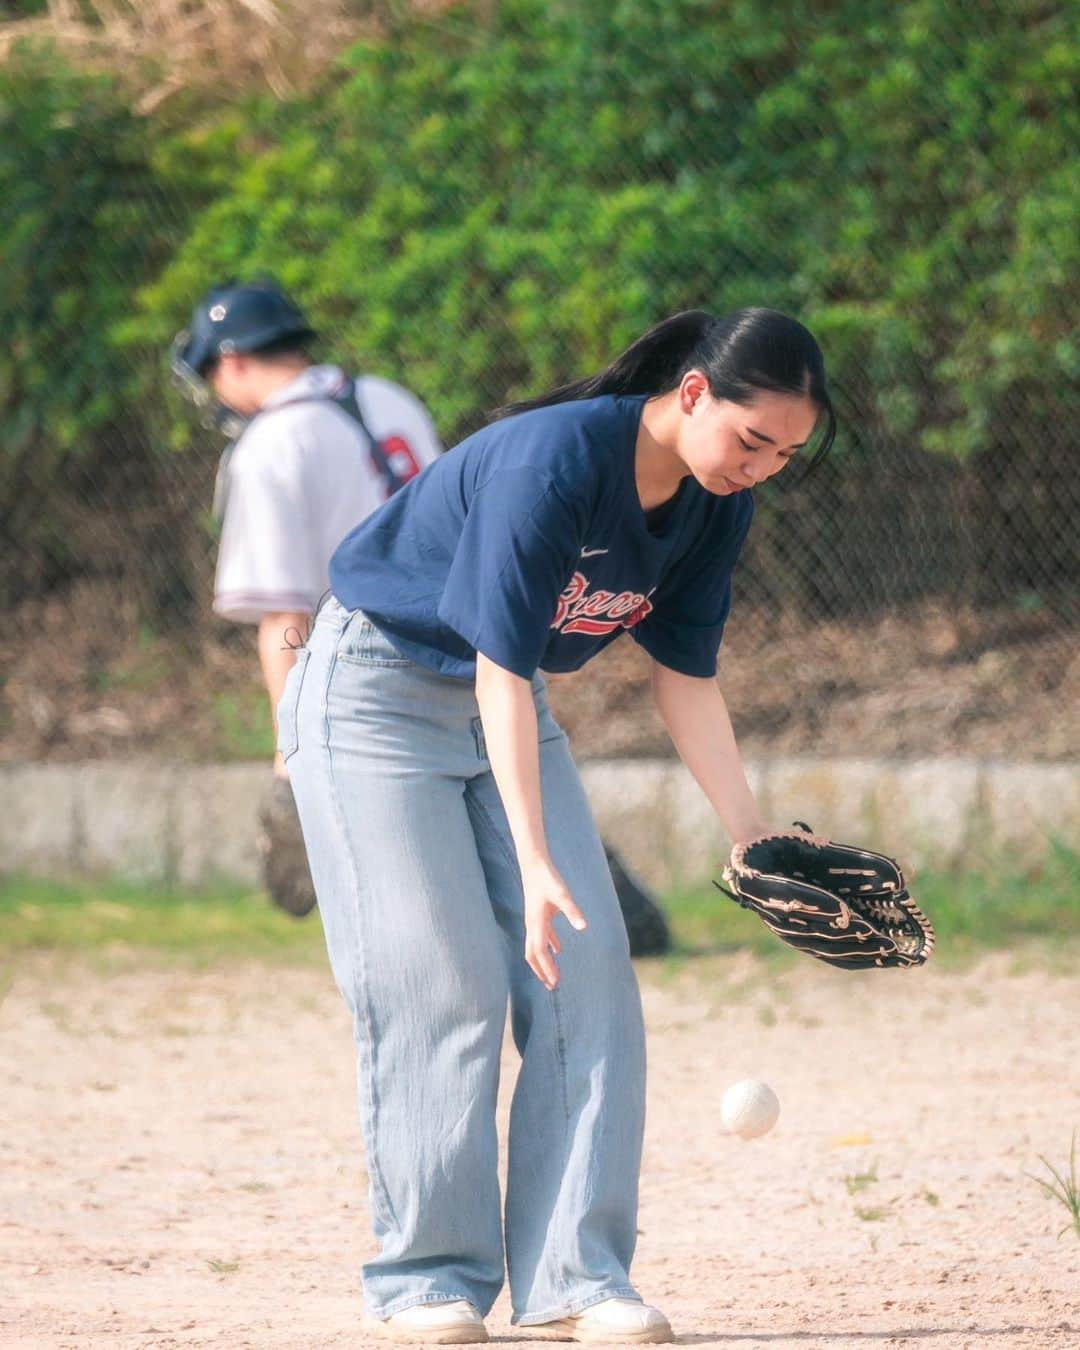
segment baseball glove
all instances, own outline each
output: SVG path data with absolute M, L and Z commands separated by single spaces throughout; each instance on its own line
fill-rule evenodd
M 287 780 L 274 775 L 260 804 L 257 843 L 264 885 L 273 903 L 295 917 L 304 917 L 315 907 L 316 898 L 310 874 L 306 851 L 291 785 Z
M 732 890 L 716 882 L 718 889 L 762 919 L 775 934 L 794 948 L 840 968 L 909 967 L 924 964 L 934 949 L 934 932 L 930 921 L 908 894 L 902 873 L 894 861 L 878 853 L 838 844 L 812 834 L 807 826 L 795 822 L 802 833 L 769 836 L 735 846 L 723 875 Z

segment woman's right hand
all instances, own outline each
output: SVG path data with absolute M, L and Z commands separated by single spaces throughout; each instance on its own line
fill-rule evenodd
M 585 917 L 574 901 L 564 881 L 549 859 L 538 858 L 521 867 L 526 929 L 525 956 L 528 965 L 550 992 L 558 985 L 559 971 L 555 957 L 562 949 L 553 921 L 558 913 L 563 914 L 575 930 L 582 931 L 588 926 Z

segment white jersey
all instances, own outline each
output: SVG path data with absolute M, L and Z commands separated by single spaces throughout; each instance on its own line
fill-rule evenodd
M 312 366 L 273 395 L 236 442 L 227 465 L 226 502 L 218 556 L 213 609 L 222 616 L 240 622 L 256 623 L 266 613 L 282 611 L 313 612 L 329 585 L 328 562 L 343 537 L 390 496 L 390 488 L 373 461 L 370 443 L 356 420 L 332 399 L 348 385 L 345 375 L 336 366 Z M 383 445 L 400 478 L 422 470 L 438 456 L 441 448 L 432 420 L 422 403 L 402 387 L 372 375 L 357 380 L 357 392 L 365 423 Z

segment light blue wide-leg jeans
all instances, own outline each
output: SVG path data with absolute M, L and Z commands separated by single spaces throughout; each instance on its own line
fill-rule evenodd
M 577 934 L 559 917 L 561 983 L 548 993 L 525 963 L 522 889 L 511 837 L 487 758 L 473 685 L 435 674 L 403 658 L 366 616 L 329 600 L 289 676 L 279 710 L 279 741 L 296 797 L 334 977 L 353 1017 L 358 1056 L 358 1094 L 379 1255 L 363 1269 L 364 1296 L 371 1314 L 383 1319 L 412 1305 L 466 1299 L 486 1315 L 502 1286 L 505 1256 L 516 1323 L 549 1321 L 613 1296 L 639 1297 L 630 1283 L 644 1114 L 644 1042 L 640 1002 L 621 914 L 595 824 L 564 736 L 548 708 L 542 678 L 534 680 L 546 831 L 553 860 L 588 920 L 588 930 Z M 508 998 L 521 1067 L 512 1101 L 504 1230 L 497 1175 L 496 1096 Z

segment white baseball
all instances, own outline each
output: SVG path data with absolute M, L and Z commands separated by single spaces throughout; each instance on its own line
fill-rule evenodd
M 773 1090 L 765 1083 L 757 1080 L 741 1080 L 731 1085 L 724 1094 L 721 1105 L 721 1119 L 724 1129 L 745 1139 L 755 1138 L 765 1134 L 772 1129 L 778 1119 L 780 1108 L 779 1100 Z

